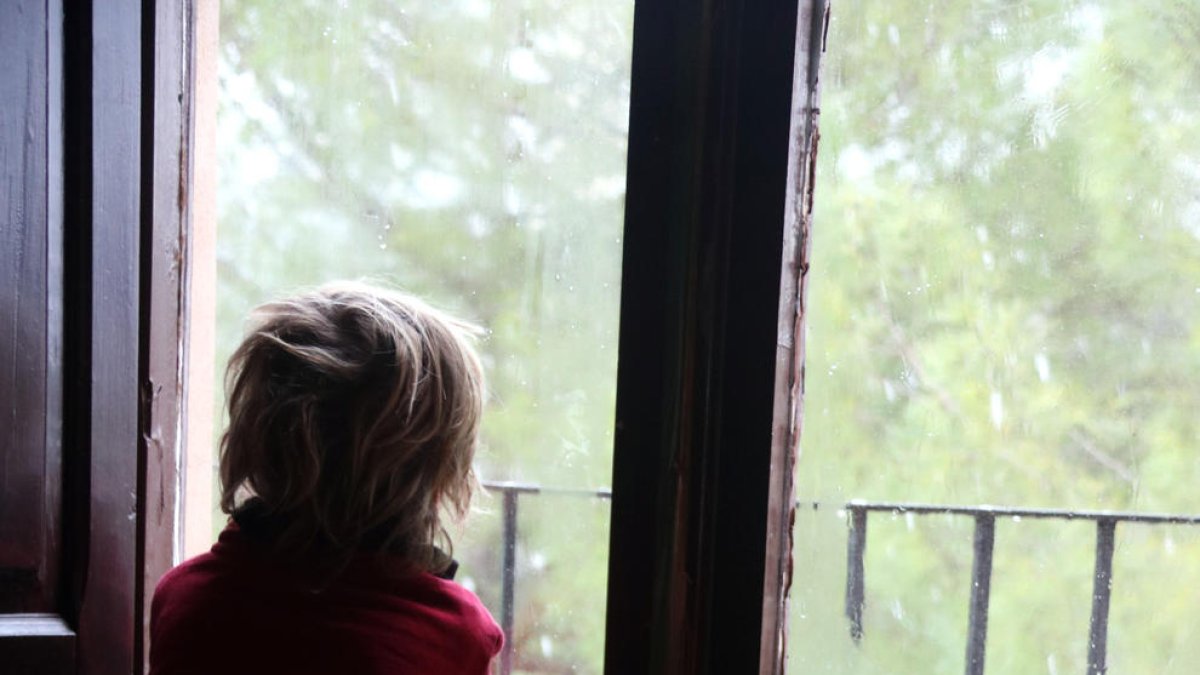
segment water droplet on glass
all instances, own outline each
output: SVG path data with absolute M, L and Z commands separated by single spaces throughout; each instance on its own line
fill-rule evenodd
M 1034 366 L 1040 381 L 1045 382 L 1049 381 L 1051 377 L 1050 365 L 1048 357 L 1043 353 L 1037 353 L 1034 358 Z

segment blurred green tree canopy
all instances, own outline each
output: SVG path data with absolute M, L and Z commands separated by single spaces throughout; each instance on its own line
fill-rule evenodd
M 1186 0 L 836 0 L 826 56 L 808 324 L 806 418 L 796 485 L 801 501 L 834 505 L 852 499 L 1195 512 L 1200 348 L 1200 6 Z M 222 0 L 221 33 L 219 336 L 222 357 L 237 343 L 248 308 L 274 295 L 332 278 L 369 276 L 414 291 L 481 323 L 492 392 L 480 469 L 485 477 L 571 486 L 606 486 L 610 473 L 632 3 L 579 0 L 420 2 Z M 840 612 L 846 526 L 835 507 L 799 513 L 790 647 L 793 672 L 938 674 L 962 669 L 970 563 L 970 522 L 876 518 L 868 539 L 866 639 L 855 647 Z M 604 504 L 545 496 L 522 500 L 518 581 L 518 666 L 530 672 L 600 672 L 608 513 Z M 1093 532 L 1082 524 L 1002 523 L 997 526 L 988 673 L 1064 673 L 1084 670 Z M 1185 528 L 1119 528 L 1110 645 L 1112 672 L 1194 673 L 1199 612 L 1178 590 L 1200 583 L 1200 537 Z M 486 502 L 459 545 L 467 581 L 499 611 L 498 507 Z
M 1167 0 L 1139 3 L 1096 0 L 962 0 L 942 2 L 843 0 L 835 2 L 822 81 L 822 111 L 809 312 L 805 419 L 797 481 L 800 500 L 837 504 L 852 499 L 1196 513 L 1200 340 L 1200 4 Z M 793 597 L 792 665 L 798 672 L 949 673 L 963 669 L 971 551 L 971 523 L 942 518 L 874 519 L 868 528 L 866 640 L 854 648 L 840 614 L 846 525 L 835 511 L 808 511 L 797 524 L 797 585 Z M 1063 673 L 1085 671 L 1094 531 L 1081 523 L 999 523 L 989 635 L 988 673 Z M 1199 655 L 1193 646 L 1200 609 L 1178 601 L 1176 590 L 1200 582 L 1200 541 L 1189 529 L 1132 527 L 1119 529 L 1109 653 L 1112 672 L 1192 672 Z

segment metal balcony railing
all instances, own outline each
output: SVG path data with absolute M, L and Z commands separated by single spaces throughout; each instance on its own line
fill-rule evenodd
M 1088 675 L 1104 675 L 1107 670 L 1107 635 L 1116 529 L 1118 522 L 1158 525 L 1199 525 L 1200 516 L 1102 511 L 1084 511 L 986 506 L 955 506 L 890 502 L 870 502 L 854 500 L 844 505 L 848 523 L 845 610 L 851 637 L 857 644 L 864 637 L 863 612 L 865 600 L 865 556 L 868 514 L 872 512 L 895 514 L 964 516 L 974 519 L 973 558 L 969 605 L 965 675 L 983 675 L 986 649 L 988 614 L 996 518 L 1045 519 L 1095 522 L 1096 540 L 1092 605 L 1088 639 Z M 487 490 L 501 494 L 503 506 L 502 521 L 501 624 L 506 640 L 501 656 L 500 675 L 511 675 L 515 645 L 513 636 L 516 549 L 519 498 L 523 495 L 548 495 L 611 499 L 611 489 L 571 489 L 524 483 L 482 481 Z M 820 503 L 797 503 L 798 507 L 820 508 Z
M 1089 628 L 1088 675 L 1103 675 L 1107 669 L 1107 638 L 1109 609 L 1112 585 L 1112 563 L 1117 523 L 1200 525 L 1200 516 L 1098 511 L 1081 511 L 983 506 L 947 506 L 923 504 L 852 501 L 844 506 L 848 516 L 847 570 L 845 600 L 845 612 L 849 622 L 851 636 L 856 642 L 862 639 L 865 584 L 864 556 L 866 544 L 867 518 L 870 511 L 897 514 L 964 516 L 974 518 L 974 538 L 965 669 L 966 675 L 982 675 L 984 668 L 990 589 L 996 518 L 1090 521 L 1096 523 L 1096 541 L 1091 619 Z
M 611 499 L 611 490 L 606 488 L 598 489 L 577 489 L 541 486 L 527 483 L 482 481 L 483 488 L 501 494 L 503 506 L 502 515 L 502 543 L 503 549 L 501 579 L 501 625 L 506 640 L 501 654 L 500 675 L 511 675 L 515 645 L 513 632 L 514 618 L 516 544 L 518 525 L 518 508 L 520 495 L 547 495 Z

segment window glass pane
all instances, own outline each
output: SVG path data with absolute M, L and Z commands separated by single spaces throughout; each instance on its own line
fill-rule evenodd
M 869 514 L 866 540 L 863 638 L 856 645 L 845 614 L 850 500 L 1180 513 L 1196 512 L 1200 424 L 1200 180 L 1200 5 L 1185 2 L 928 0 L 844 0 L 834 5 L 822 78 L 822 115 L 809 309 L 803 450 L 797 471 L 796 577 L 791 606 L 790 666 L 798 673 L 956 673 L 964 671 L 974 550 L 972 516 Z M 1096 524 L 1006 517 L 996 520 L 986 672 L 1035 673 L 1087 672 Z M 1161 590 L 1196 586 L 1194 525 L 1117 525 L 1107 657 L 1113 672 L 1187 672 L 1200 621 L 1200 608 Z
M 490 391 L 478 468 L 481 478 L 563 488 L 600 488 L 610 481 L 632 16 L 631 0 L 535 0 L 499 3 L 465 0 L 415 2 L 225 0 L 221 4 L 219 58 L 217 298 L 217 368 L 221 368 L 243 334 L 245 316 L 258 302 L 327 280 L 364 277 L 407 290 L 486 327 L 483 350 Z M 601 669 L 609 502 L 592 496 L 521 494 L 515 528 L 515 670 L 529 672 L 597 672 Z M 503 491 L 493 490 L 476 503 L 483 510 L 456 539 L 461 580 L 479 593 L 498 620 L 502 617 Z

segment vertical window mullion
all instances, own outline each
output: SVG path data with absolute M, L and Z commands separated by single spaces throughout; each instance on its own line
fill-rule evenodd
M 768 547 L 768 527 L 779 527 L 780 517 L 769 517 L 771 499 L 781 499 L 775 482 L 790 463 L 778 463 L 774 441 L 781 278 L 793 253 L 785 245 L 785 224 L 797 192 L 789 189 L 789 157 L 794 146 L 792 89 L 797 65 L 807 76 L 808 35 L 824 12 L 808 0 L 798 3 L 709 2 L 701 10 L 682 4 L 638 4 L 635 21 L 610 570 L 606 670 L 615 673 L 747 672 L 762 663 L 764 627 L 777 631 L 774 618 L 764 625 L 766 557 L 784 554 L 780 546 Z

